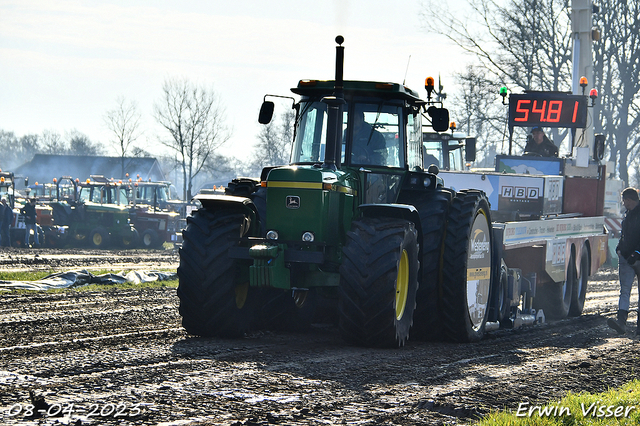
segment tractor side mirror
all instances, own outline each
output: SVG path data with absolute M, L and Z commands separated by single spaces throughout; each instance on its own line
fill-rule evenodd
M 603 160 L 605 149 L 605 135 L 601 134 L 598 134 L 594 135 L 594 150 L 593 154 L 594 160 L 599 161 Z
M 261 107 L 258 120 L 260 124 L 269 124 L 273 116 L 274 108 L 274 103 L 270 101 L 264 101 Z
M 476 159 L 476 138 L 474 137 L 470 137 L 465 139 L 465 161 L 468 162 L 474 162 Z
M 449 130 L 449 111 L 445 108 L 439 108 L 432 106 L 427 109 L 427 113 L 428 113 L 432 120 L 432 128 L 437 132 L 441 132 Z

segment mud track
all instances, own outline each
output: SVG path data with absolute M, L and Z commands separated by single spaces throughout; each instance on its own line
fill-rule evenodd
M 192 338 L 181 329 L 175 289 L 129 290 L 52 294 L 0 294 L 0 423 L 28 425 L 88 424 L 149 425 L 218 424 L 224 425 L 367 424 L 426 425 L 467 424 L 492 409 L 517 409 L 520 402 L 535 404 L 559 399 L 569 391 L 600 392 L 639 377 L 640 346 L 631 333 L 620 338 L 606 327 L 606 318 L 614 315 L 618 292 L 617 275 L 611 270 L 593 276 L 583 317 L 519 329 L 493 332 L 477 344 L 414 342 L 399 350 L 357 348 L 342 341 L 334 327 L 315 327 L 308 333 L 262 331 L 236 340 Z M 75 266 L 105 267 L 105 263 L 135 267 L 145 264 L 177 265 L 177 255 L 169 251 L 153 253 L 130 252 L 90 253 Z M 40 263 L 30 263 L 35 253 L 13 253 L 11 265 L 4 263 L 6 252 L 0 256 L 0 269 L 46 267 L 47 261 L 62 262 L 51 253 L 39 252 Z M 637 289 L 634 293 L 630 329 L 635 332 Z M 29 411 L 34 402 L 40 413 L 30 417 Z

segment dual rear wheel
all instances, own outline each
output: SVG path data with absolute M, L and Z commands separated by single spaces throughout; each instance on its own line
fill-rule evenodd
M 535 306 L 538 309 L 542 309 L 546 317 L 553 320 L 564 319 L 562 318 L 580 316 L 583 311 L 586 298 L 590 268 L 590 255 L 589 246 L 584 244 L 579 253 L 580 261 L 579 265 L 576 261 L 575 247 L 571 249 L 566 274 L 566 280 L 559 282 L 551 282 L 541 286 L 536 295 Z
M 468 190 L 458 192 L 451 204 L 445 234 L 441 273 L 442 280 L 440 305 L 443 337 L 449 340 L 461 342 L 477 341 L 482 338 L 490 307 L 493 260 L 493 239 L 491 224 L 489 203 L 484 192 Z

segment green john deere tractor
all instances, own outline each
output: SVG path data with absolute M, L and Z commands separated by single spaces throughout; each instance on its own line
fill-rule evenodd
M 319 313 L 333 312 L 344 340 L 364 346 L 401 347 L 410 335 L 419 339 L 449 337 L 459 341 L 480 339 L 487 316 L 492 267 L 491 224 L 486 196 L 480 191 L 455 192 L 445 188 L 435 169 L 423 170 L 422 119 L 427 119 L 435 132 L 448 130 L 448 111 L 420 98 L 417 93 L 399 84 L 342 80 L 343 38 L 337 37 L 336 81 L 302 80 L 292 91 L 302 98 L 294 105 L 296 116 L 291 165 L 264 168 L 260 181 L 242 178 L 232 180 L 225 195 L 196 195 L 202 206 L 188 218 L 180 254 L 178 294 L 183 325 L 190 334 L 205 336 L 240 336 L 252 327 L 299 327 L 313 321 Z M 265 100 L 259 117 L 262 124 L 270 122 L 274 104 Z M 433 84 L 427 86 L 430 100 Z
M 126 248 L 135 248 L 139 238 L 137 230 L 130 224 L 128 207 L 126 203 L 126 194 L 121 186 L 103 178 L 94 176 L 84 182 L 74 181 L 70 176 L 64 176 L 56 180 L 56 198 L 49 203 L 53 211 L 53 226 L 47 230 L 47 239 L 53 246 L 88 246 L 92 248 L 101 249 L 113 247 Z M 123 198 L 125 205 L 121 204 Z

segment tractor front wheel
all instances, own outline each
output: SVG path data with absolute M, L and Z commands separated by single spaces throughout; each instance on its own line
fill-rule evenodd
M 340 271 L 341 280 L 339 290 L 339 326 L 341 334 L 346 341 L 369 347 L 402 347 L 408 338 L 415 308 L 419 266 L 417 232 L 413 223 L 405 220 L 389 218 L 366 218 L 353 222 L 343 252 L 344 256 Z
M 177 292 L 180 302 L 179 310 L 184 328 L 192 335 L 234 337 L 242 336 L 252 324 L 252 319 L 255 314 L 254 303 L 257 294 L 249 285 L 248 280 L 239 279 L 240 260 L 228 258 L 228 250 L 237 245 L 240 238 L 246 234 L 250 226 L 249 219 L 244 213 L 220 210 L 213 212 L 201 208 L 187 218 L 187 226 L 183 233 L 183 242 L 180 252 L 180 264 L 178 270 L 179 284 Z

